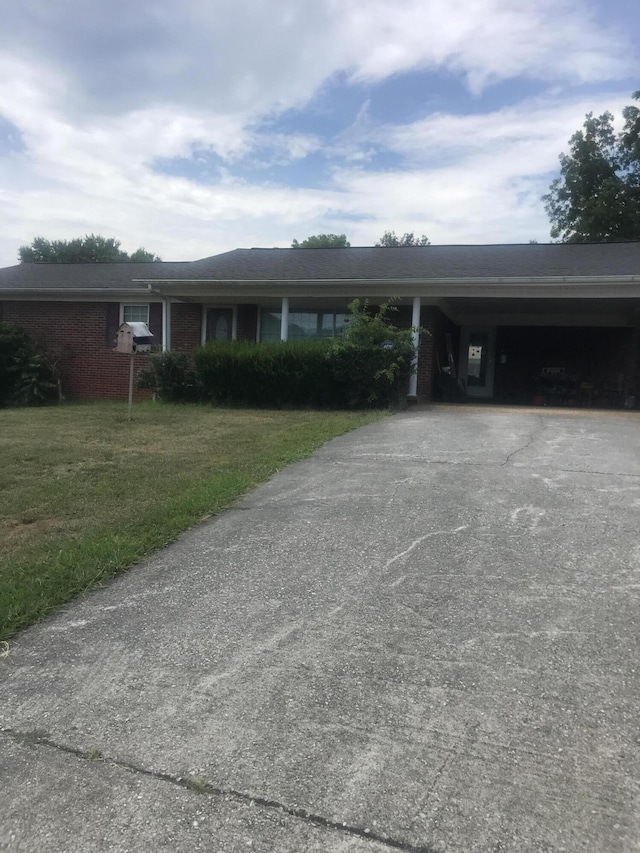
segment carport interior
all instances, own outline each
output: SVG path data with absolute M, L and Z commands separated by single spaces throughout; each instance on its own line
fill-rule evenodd
M 444 399 L 463 399 L 510 404 L 604 407 L 611 408 L 633 407 L 640 397 L 640 300 L 633 298 L 532 298 L 524 295 L 519 298 L 511 296 L 507 298 L 452 298 L 439 304 L 456 331 L 449 328 L 449 348 L 455 351 L 455 381 L 436 376 L 434 393 Z M 445 337 L 438 328 L 436 347 L 444 348 Z
M 634 330 L 629 328 L 505 326 L 496 328 L 494 387 L 493 398 L 495 402 L 545 405 L 623 407 L 635 391 Z

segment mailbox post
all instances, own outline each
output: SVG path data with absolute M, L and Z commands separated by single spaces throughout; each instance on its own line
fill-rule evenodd
M 128 419 L 132 420 L 133 394 L 134 366 L 135 354 L 140 353 L 150 353 L 154 336 L 144 322 L 131 322 L 129 323 L 122 323 L 118 329 L 116 351 L 130 356 L 129 386 L 128 401 Z

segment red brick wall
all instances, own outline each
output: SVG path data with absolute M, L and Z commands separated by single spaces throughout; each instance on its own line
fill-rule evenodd
M 201 344 L 202 326 L 202 305 L 198 303 L 171 303 L 171 350 L 186 350 L 191 351 Z
M 115 352 L 114 345 L 107 342 L 108 307 L 113 310 L 114 303 L 5 301 L 0 304 L 0 320 L 24 327 L 34 339 L 44 344 L 53 355 L 58 358 L 64 396 L 69 399 L 93 399 L 106 398 L 126 400 L 128 395 L 129 357 Z M 137 370 L 145 361 L 145 355 L 136 356 L 135 365 Z M 137 392 L 135 396 L 146 397 L 149 392 Z
M 422 335 L 419 357 L 418 382 L 418 396 L 423 399 L 430 400 L 434 398 L 435 379 L 441 368 L 448 366 L 448 359 L 445 334 L 450 333 L 452 340 L 452 348 L 457 376 L 459 365 L 459 328 L 442 313 L 437 307 L 427 306 L 422 308 L 421 325 L 430 332 L 430 336 Z

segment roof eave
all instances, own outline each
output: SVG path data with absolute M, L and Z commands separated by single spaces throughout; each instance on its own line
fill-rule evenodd
M 108 296 L 113 301 L 123 298 L 148 296 L 148 290 L 141 287 L 129 288 L 40 288 L 25 287 L 18 288 L 0 288 L 0 299 L 7 298 L 27 298 L 42 299 L 48 297 L 59 299 L 71 298 L 75 301 L 84 300 L 90 297 L 99 297 L 103 299 Z
M 418 296 L 431 297 L 477 296 L 552 297 L 604 297 L 640 296 L 640 276 L 626 276 L 554 277 L 490 277 L 427 279 L 344 279 L 268 280 L 206 279 L 147 281 L 149 291 L 158 295 L 180 298 L 193 297 L 273 296 L 380 296 L 385 298 Z

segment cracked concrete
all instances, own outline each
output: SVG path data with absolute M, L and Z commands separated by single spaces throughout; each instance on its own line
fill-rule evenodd
M 640 434 L 638 415 L 438 407 L 405 413 L 333 441 L 312 458 L 282 472 L 223 515 L 200 526 L 129 573 L 12 640 L 0 659 L 0 849 L 11 851 L 274 851 L 511 851 L 605 851 L 615 853 L 640 850 L 640 741 L 638 737 L 640 558 L 637 529 Z

